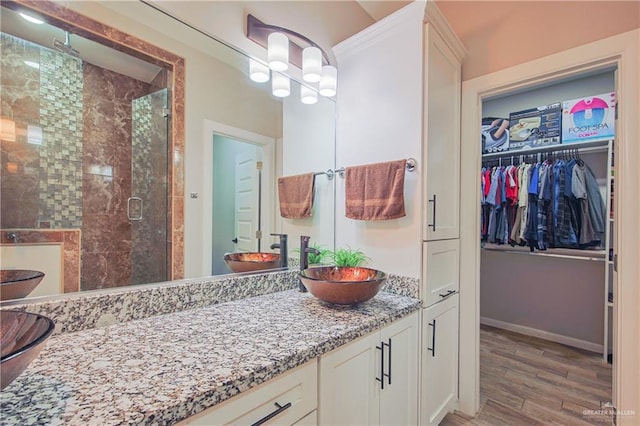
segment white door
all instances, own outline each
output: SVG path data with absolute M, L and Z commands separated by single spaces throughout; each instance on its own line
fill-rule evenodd
M 416 425 L 418 421 L 418 374 L 417 376 L 419 357 L 418 343 L 419 337 L 419 322 L 420 314 L 417 312 L 382 329 L 381 334 L 381 340 L 385 345 L 385 366 L 386 372 L 384 389 L 380 389 L 380 425 Z
M 426 309 L 423 316 L 422 363 L 423 370 L 421 399 L 422 411 L 421 425 L 437 425 L 449 411 L 453 410 L 457 400 L 458 386 L 458 293 Z
M 251 152 L 238 154 L 235 160 L 236 164 L 235 169 L 235 206 L 236 248 L 235 252 L 251 252 L 258 251 L 258 241 L 256 237 L 257 224 L 258 220 L 258 172 L 257 165 L 256 150 L 249 151 Z
M 459 237 L 460 173 L 460 109 L 461 83 L 460 63 L 439 35 L 431 25 L 426 25 L 425 42 L 426 49 L 425 80 L 425 136 L 424 134 L 426 173 L 425 198 L 426 240 L 450 239 Z
M 376 332 L 338 349 L 320 358 L 320 367 L 319 382 L 320 386 L 319 399 L 318 424 L 325 425 L 379 425 L 379 392 L 380 382 L 376 381 L 376 377 L 380 377 L 380 363 L 378 358 L 376 346 L 380 344 L 380 334 Z

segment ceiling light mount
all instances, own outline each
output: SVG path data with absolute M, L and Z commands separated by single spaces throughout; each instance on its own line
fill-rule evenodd
M 264 23 L 250 14 L 248 14 L 246 32 L 247 38 L 265 48 L 268 48 L 268 38 L 271 33 L 282 33 L 288 36 L 289 40 L 289 62 L 297 67 L 302 68 L 303 62 L 303 57 L 302 53 L 304 48 L 309 46 L 318 48 L 321 53 L 323 65 L 331 65 L 328 56 L 324 50 L 314 42 L 307 37 L 299 33 L 285 28 L 267 24 Z

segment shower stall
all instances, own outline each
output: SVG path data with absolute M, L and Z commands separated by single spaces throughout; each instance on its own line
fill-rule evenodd
M 80 230 L 81 239 L 77 255 L 81 258 L 80 290 L 89 290 L 168 280 L 168 179 L 170 95 L 168 88 L 169 72 L 161 67 L 153 78 L 143 81 L 116 69 L 92 64 L 82 60 L 82 47 L 70 45 L 76 41 L 63 32 L 65 43 L 57 41 L 58 49 L 46 47 L 4 32 L 6 13 L 3 8 L 3 27 L 0 36 L 1 131 L 0 136 L 0 228 L 3 233 L 7 230 Z

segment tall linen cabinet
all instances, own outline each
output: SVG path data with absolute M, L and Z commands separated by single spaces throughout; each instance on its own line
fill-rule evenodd
M 418 394 L 419 424 L 438 424 L 447 412 L 456 408 L 458 397 L 458 324 L 460 185 L 460 121 L 461 63 L 465 50 L 434 3 L 418 1 L 410 4 L 334 47 L 340 75 L 337 105 L 338 113 L 336 163 L 338 167 L 380 162 L 412 157 L 418 160 L 417 170 L 405 176 L 406 217 L 390 221 L 366 222 L 347 219 L 342 216 L 344 195 L 340 180 L 336 182 L 336 246 L 350 245 L 361 249 L 372 258 L 371 265 L 386 272 L 420 279 L 419 296 L 423 302 L 420 330 L 420 367 L 415 373 L 420 379 Z

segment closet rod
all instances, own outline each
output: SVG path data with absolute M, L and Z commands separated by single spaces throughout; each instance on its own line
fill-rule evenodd
M 600 141 L 575 143 L 571 144 L 565 144 L 553 145 L 541 148 L 528 149 L 482 154 L 482 159 L 510 157 L 515 157 L 533 155 L 540 153 L 569 151 L 576 150 L 580 153 L 605 151 L 612 140 L 602 140 Z
M 606 258 L 602 257 L 584 256 L 569 255 L 550 253 L 545 253 L 538 251 L 533 252 L 527 251 L 510 250 L 506 249 L 507 250 L 492 248 L 488 248 L 486 247 L 482 250 L 515 254 L 520 254 L 538 256 L 542 256 L 558 258 L 579 260 L 588 261 L 600 261 L 604 262 Z

